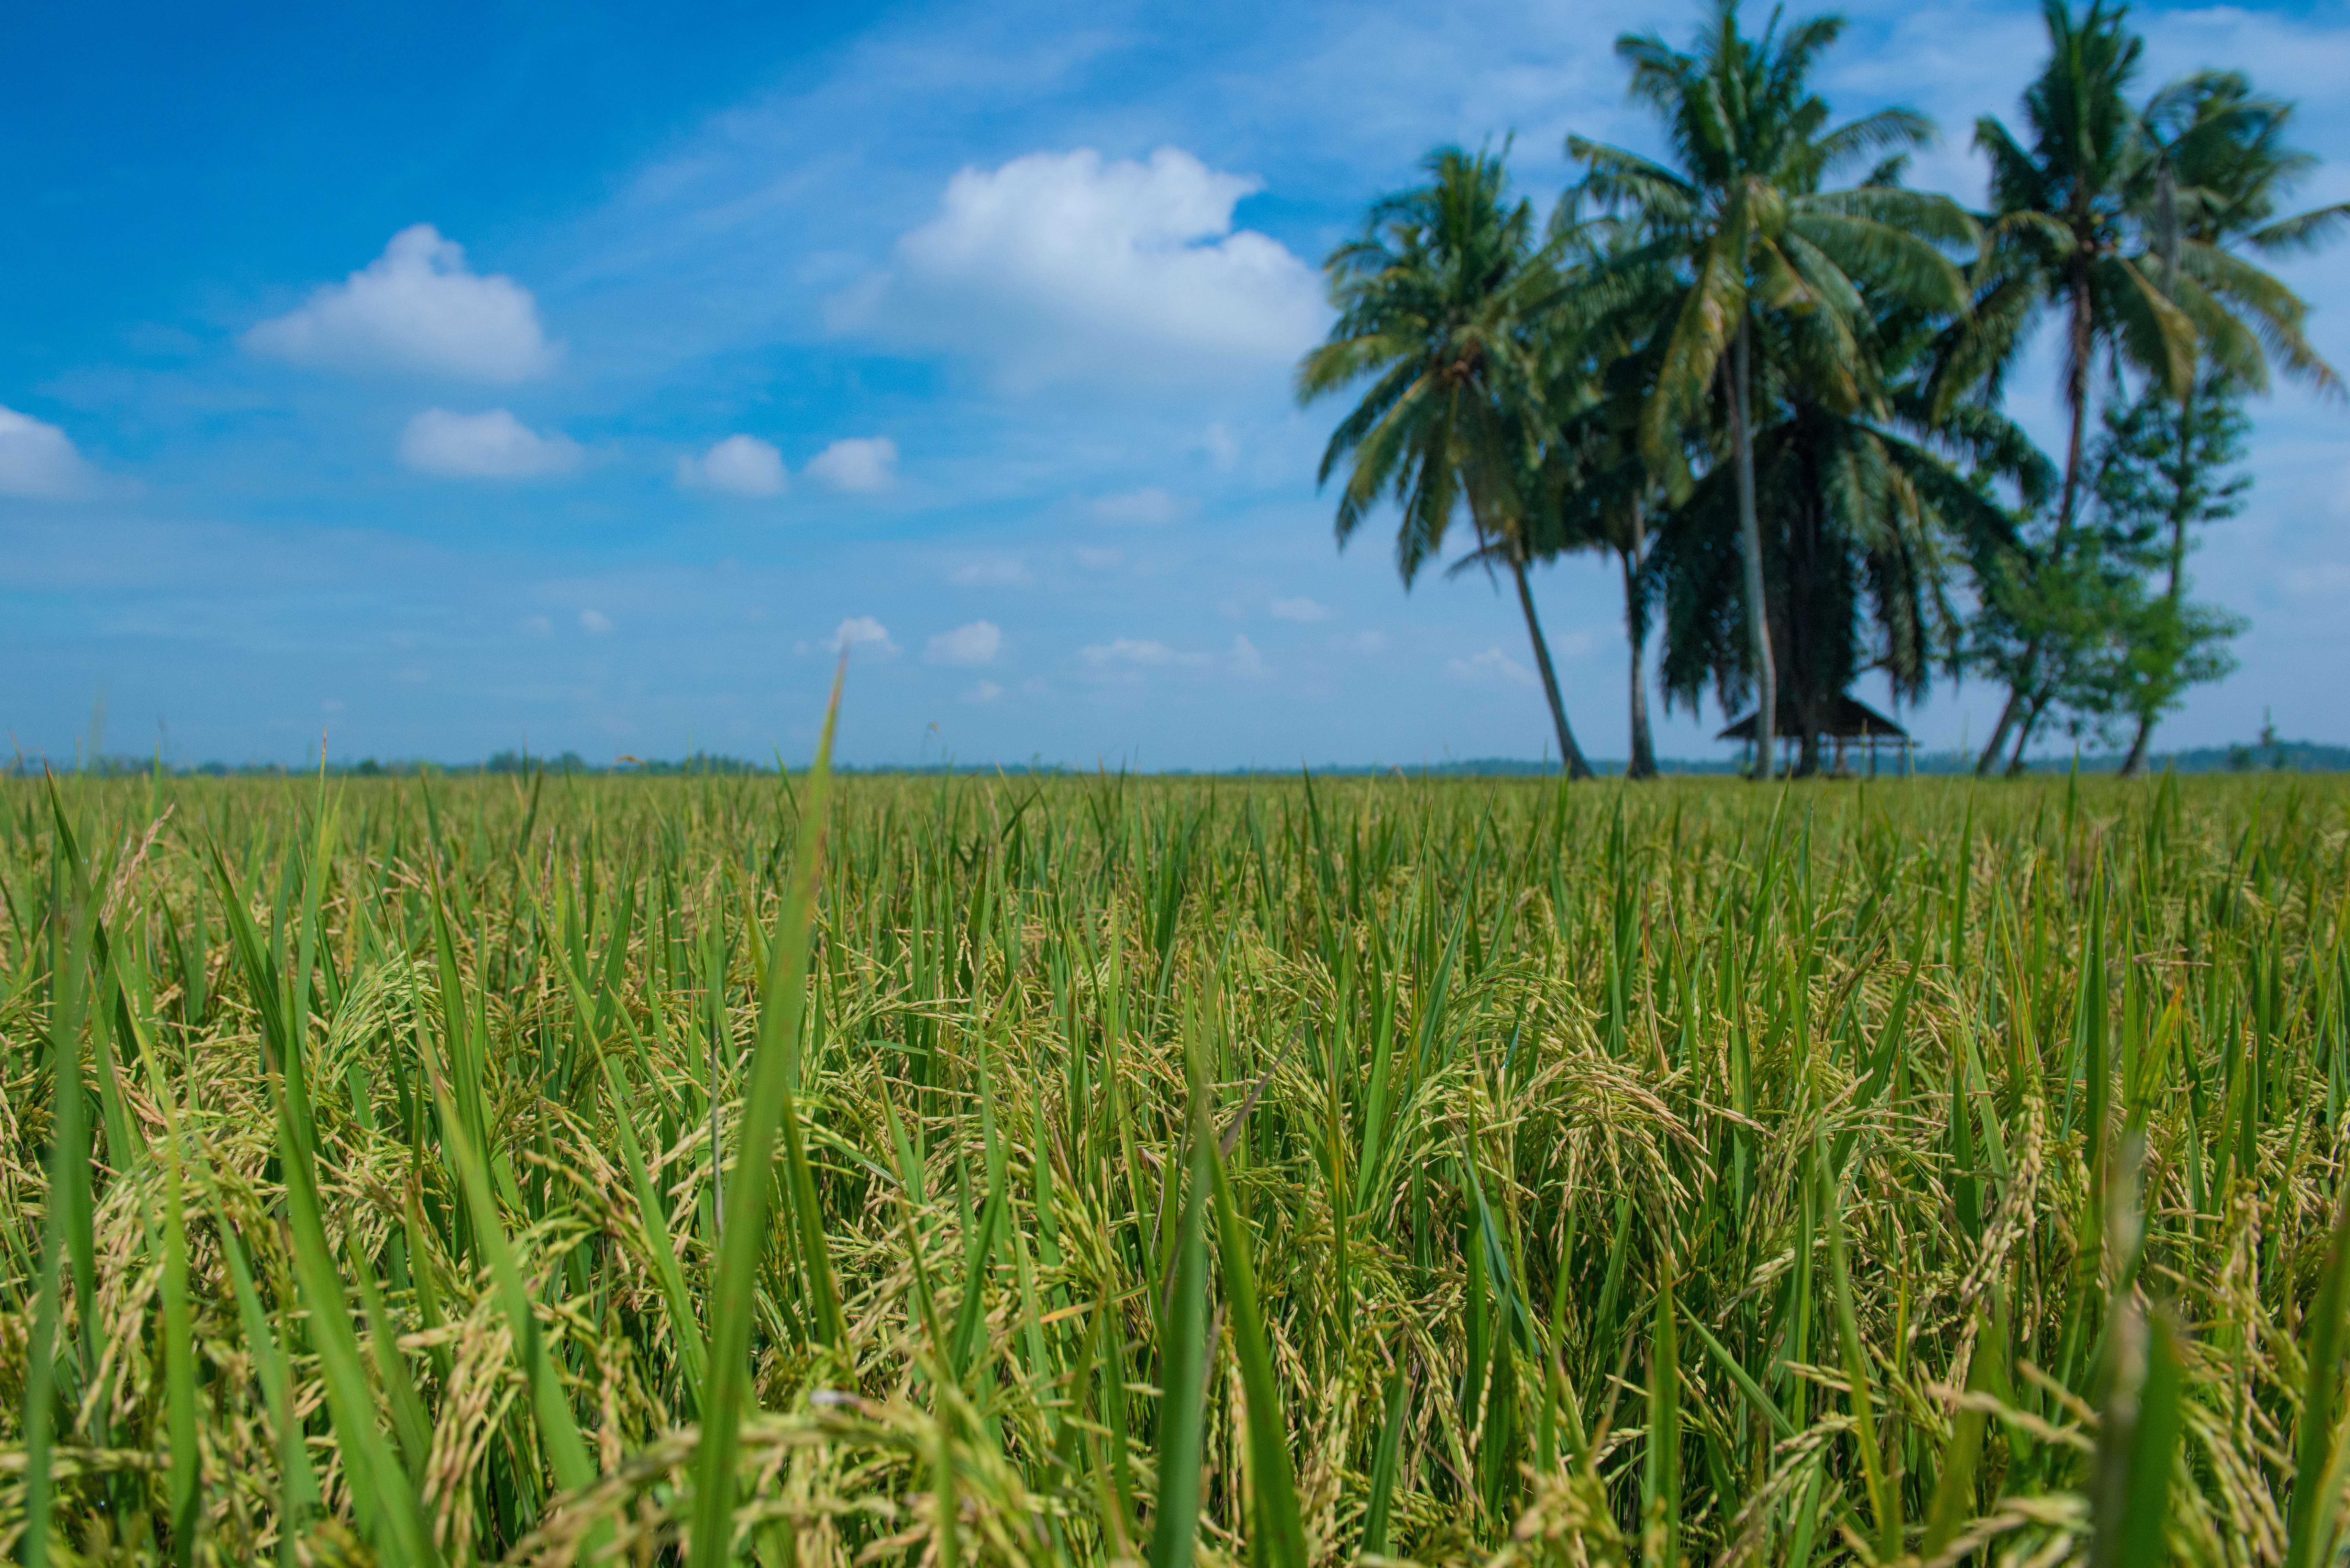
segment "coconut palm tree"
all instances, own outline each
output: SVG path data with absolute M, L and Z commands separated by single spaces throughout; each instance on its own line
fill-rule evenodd
M 1506 566 L 1513 552 L 1523 549 L 1533 558 L 1548 561 L 1565 554 L 1603 551 L 1615 555 L 1623 576 L 1629 677 L 1627 779 L 1639 780 L 1659 776 L 1647 704 L 1645 662 L 1649 606 L 1642 569 L 1647 553 L 1647 498 L 1656 487 L 1638 443 L 1638 361 L 1606 352 L 1611 332 L 1561 330 L 1560 312 L 1548 313 L 1538 348 L 1548 421 L 1536 435 L 1535 468 L 1525 477 L 1530 496 L 1524 534 L 1504 533 L 1456 561 L 1448 575 Z
M 1593 295 L 1581 286 L 1587 275 L 1641 241 L 1637 230 L 1612 218 L 1582 219 L 1571 194 L 1553 215 L 1553 238 L 1566 280 L 1559 304 L 1544 313 L 1545 395 L 1554 424 L 1545 446 L 1540 543 L 1544 551 L 1599 550 L 1615 556 L 1623 585 L 1628 671 L 1629 779 L 1658 776 L 1647 695 L 1646 656 L 1651 602 L 1645 568 L 1650 538 L 1649 518 L 1659 503 L 1689 487 L 1688 464 L 1678 448 L 1654 462 L 1641 441 L 1641 418 L 1653 389 L 1661 337 L 1655 324 L 1669 319 L 1678 293 L 1659 268 L 1624 275 L 1636 288 Z M 1565 308 L 1566 301 L 1606 306 L 1597 310 Z
M 2013 547 L 2012 520 L 1986 493 L 1986 479 L 2002 478 L 2035 502 L 2054 485 L 2050 465 L 2012 423 L 1981 402 L 1962 405 L 1935 424 L 1921 385 L 1936 332 L 1933 320 L 1905 306 L 1873 313 L 1855 348 L 1869 388 L 1857 408 L 1839 411 L 1807 388 L 1802 317 L 1766 316 L 1756 337 L 1758 401 L 1771 412 L 1754 433 L 1757 493 L 1781 524 L 1763 541 L 1782 695 L 1804 735 L 1796 774 L 1816 773 L 1822 763 L 1816 742 L 1834 702 L 1864 670 L 1881 670 L 1901 701 L 1922 697 L 1936 669 L 1955 665 L 1961 621 L 1951 595 L 1958 563 L 1994 559 Z M 1662 680 L 1668 701 L 1694 701 L 1709 680 L 1721 691 L 1736 685 L 1743 649 L 1727 607 L 1736 562 L 1737 502 L 1731 479 L 1717 468 L 1667 515 L 1654 545 L 1648 572 L 1666 622 Z
M 1885 185 L 1827 191 L 1825 180 L 1860 159 L 1929 142 L 1933 128 L 1920 114 L 1894 108 L 1830 130 L 1827 105 L 1808 85 L 1812 67 L 1842 33 L 1841 18 L 1814 17 L 1782 29 L 1777 16 L 1758 39 L 1739 32 L 1737 0 L 1718 0 L 1691 52 L 1674 51 L 1654 34 L 1620 36 L 1617 53 L 1631 67 L 1630 94 L 1659 112 L 1673 153 L 1671 166 L 1575 136 L 1567 151 L 1586 166 L 1582 194 L 1639 223 L 1648 241 L 1600 273 L 1663 267 L 1681 286 L 1661 342 L 1657 382 L 1643 416 L 1642 444 L 1659 462 L 1684 438 L 1687 424 L 1718 409 L 1727 434 L 1738 521 L 1739 599 L 1747 635 L 1743 665 L 1759 687 L 1759 777 L 1771 774 L 1777 688 L 1754 468 L 1755 331 L 1763 314 L 1805 317 L 1806 373 L 1826 407 L 1847 411 L 1859 406 L 1864 380 L 1852 358 L 1862 313 L 1861 285 L 1955 315 L 1967 307 L 1965 281 L 1942 247 L 1972 245 L 1974 228 L 1950 201 Z
M 1995 116 L 1978 119 L 1974 141 L 1991 162 L 1991 218 L 1985 229 L 1974 319 L 1959 337 L 1941 371 L 1937 396 L 1947 403 L 1981 383 L 1996 389 L 2033 328 L 2047 314 L 2060 317 L 2064 338 L 2060 375 L 2069 427 L 2054 528 L 2047 546 L 2049 569 L 2061 572 L 2077 517 L 2085 478 L 2083 460 L 2094 368 L 2101 358 L 2120 358 L 2168 388 L 2182 388 L 2190 378 L 2196 329 L 2143 261 L 2132 202 L 2149 174 L 2147 141 L 2126 91 L 2139 67 L 2143 43 L 2125 27 L 2123 7 L 2096 0 L 2077 18 L 2066 0 L 2043 0 L 2052 55 L 2022 98 L 2032 140 L 2028 148 Z M 2038 669 L 2045 638 L 2029 635 L 2010 678 L 2011 692 L 1976 771 L 1989 774 L 2013 734 L 2018 767 L 2034 720 L 2046 703 Z
M 2285 254 L 2312 251 L 2350 229 L 2350 203 L 2337 203 L 2282 219 L 2276 213 L 2285 192 L 2315 167 L 2315 156 L 2287 142 L 2293 104 L 2259 94 L 2237 73 L 2202 73 L 2172 84 L 2155 96 L 2140 118 L 2154 149 L 2156 168 L 2147 222 L 2163 286 L 2198 329 L 2198 371 L 2181 386 L 2175 417 L 2162 612 L 2167 624 L 2185 625 L 2185 564 L 2191 524 L 2205 513 L 2205 479 L 2191 458 L 2199 429 L 2197 399 L 2266 389 L 2272 357 L 2289 374 L 2338 397 L 2342 383 L 2303 335 L 2305 304 L 2242 253 Z M 2175 670 L 2158 669 L 2136 694 L 2137 725 L 2123 773 L 2142 773 L 2153 728 L 2183 684 Z
M 1335 527 L 1342 549 L 1372 510 L 1389 498 L 1400 508 L 1395 558 L 1407 590 L 1428 562 L 1440 557 L 1452 520 L 1463 513 L 1474 531 L 1477 560 L 1507 570 L 1515 588 L 1566 770 L 1572 779 L 1593 774 L 1575 740 L 1530 588 L 1527 570 L 1538 555 L 1534 517 L 1546 420 L 1533 307 L 1557 291 L 1529 203 L 1508 203 L 1503 158 L 1447 148 L 1425 160 L 1429 183 L 1377 202 L 1360 237 L 1335 251 L 1325 265 L 1330 295 L 1340 314 L 1325 343 L 1305 355 L 1296 372 L 1295 393 L 1306 404 L 1369 379 L 1369 388 L 1332 433 L 1317 477 L 1324 484 L 1345 465 Z
M 1600 364 L 1583 409 L 1562 420 L 1554 441 L 1555 497 L 1544 513 L 1563 549 L 1603 549 L 1615 556 L 1622 581 L 1627 655 L 1629 758 L 1627 776 L 1635 780 L 1658 777 L 1645 670 L 1651 607 L 1646 575 L 1651 509 L 1663 488 L 1640 445 L 1638 418 L 1647 389 L 1642 372 L 1649 357 L 1624 353 Z

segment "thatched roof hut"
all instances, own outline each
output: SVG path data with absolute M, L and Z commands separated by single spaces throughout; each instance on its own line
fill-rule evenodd
M 1840 694 L 1829 703 L 1828 712 L 1817 732 L 1824 737 L 1839 740 L 1866 739 L 1908 743 L 1908 732 L 1892 720 L 1847 694 Z M 1804 725 L 1795 706 L 1783 696 L 1776 705 L 1775 735 L 1784 737 L 1800 736 Z M 1722 730 L 1716 739 L 1753 742 L 1758 713 L 1750 713 Z
M 1913 742 L 1906 730 L 1889 718 L 1847 694 L 1840 694 L 1831 701 L 1816 733 L 1834 742 L 1834 755 L 1827 767 L 1832 774 L 1849 775 L 1846 756 L 1847 744 L 1861 742 L 1866 751 L 1868 774 L 1876 774 L 1878 745 L 1890 745 L 1906 765 Z M 1776 705 L 1777 720 L 1773 734 L 1783 751 L 1792 753 L 1803 740 L 1803 722 L 1794 704 L 1783 695 Z M 1716 738 L 1740 742 L 1744 745 L 1751 763 L 1758 713 L 1750 713 L 1724 728 Z

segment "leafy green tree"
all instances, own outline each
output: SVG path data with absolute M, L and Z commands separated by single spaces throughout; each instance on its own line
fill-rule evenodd
M 1866 314 L 1862 287 L 1955 314 L 1967 308 L 1966 286 L 1943 248 L 1974 243 L 1971 222 L 1950 201 L 1887 185 L 1825 190 L 1826 178 L 1861 160 L 1929 142 L 1932 125 L 1911 109 L 1890 109 L 1830 129 L 1828 106 L 1810 87 L 1810 72 L 1844 27 L 1833 16 L 1798 21 L 1782 31 L 1777 15 L 1758 39 L 1740 32 L 1737 0 L 1717 0 L 1691 52 L 1675 51 L 1654 34 L 1620 36 L 1616 50 L 1631 68 L 1630 93 L 1661 118 L 1673 161 L 1669 165 L 1608 145 L 1571 137 L 1567 151 L 1586 167 L 1581 192 L 1605 208 L 1638 220 L 1646 240 L 1592 280 L 1604 286 L 1623 272 L 1661 268 L 1679 285 L 1679 298 L 1663 328 L 1656 381 L 1644 413 L 1641 439 L 1652 460 L 1662 463 L 1695 421 L 1718 418 L 1725 432 L 1737 518 L 1739 610 L 1747 634 L 1742 672 L 1759 687 L 1759 776 L 1770 776 L 1778 691 L 1755 472 L 1756 325 L 1766 313 L 1792 325 L 1774 328 L 1801 341 L 1804 379 L 1824 407 L 1840 414 L 1860 410 L 1872 393 L 1857 346 Z
M 2058 549 L 2056 511 L 2043 507 L 2028 511 L 2018 531 L 2018 545 L 1979 564 L 1976 576 L 1981 607 L 1968 629 L 1970 661 L 2027 693 L 2019 732 L 2029 737 L 2052 720 L 2076 739 L 2107 741 L 2128 704 L 2137 640 L 2151 629 L 2144 580 L 2144 554 L 2126 528 L 2076 524 Z M 2008 765 L 2011 774 L 2022 771 L 2021 749 Z
M 1609 216 L 1586 216 L 1572 192 L 1553 214 L 1551 244 L 1564 275 L 1559 297 L 1544 312 L 1541 341 L 1547 406 L 1554 423 L 1544 441 L 1544 498 L 1536 543 L 1545 555 L 1588 549 L 1613 555 L 1621 575 L 1627 649 L 1629 779 L 1658 776 L 1647 690 L 1647 646 L 1653 597 L 1647 567 L 1653 514 L 1690 487 L 1686 452 L 1677 448 L 1656 459 L 1642 442 L 1642 417 L 1653 395 L 1662 337 L 1655 324 L 1670 318 L 1679 291 L 1668 273 L 1654 267 L 1617 270 L 1610 288 L 1594 291 L 1586 285 L 1644 241 L 1636 226 Z
M 1372 207 L 1362 235 L 1334 252 L 1325 266 L 1337 317 L 1326 342 L 1305 356 L 1296 374 L 1297 398 L 1306 404 L 1368 380 L 1369 388 L 1333 431 L 1318 472 L 1322 483 L 1345 466 L 1335 524 L 1341 549 L 1376 506 L 1391 498 L 1399 506 L 1396 564 L 1407 589 L 1428 563 L 1440 557 L 1455 514 L 1465 514 L 1474 531 L 1477 559 L 1506 570 L 1513 582 L 1568 775 L 1586 778 L 1593 773 L 1574 738 L 1527 579 L 1536 557 L 1542 444 L 1549 422 L 1537 347 L 1539 306 L 1558 291 L 1528 202 L 1507 203 L 1503 159 L 1447 148 L 1427 158 L 1428 184 L 1384 198 Z
M 2240 514 L 2251 480 L 2240 470 L 2249 422 L 2242 410 L 2243 389 L 2226 371 L 2207 370 L 2193 394 L 2175 400 L 2157 387 L 2106 410 L 2094 487 L 2114 552 L 2131 556 L 2140 581 L 2153 573 L 2168 578 L 2158 596 L 2140 592 L 2127 621 L 2126 649 L 2117 666 L 2115 713 L 2135 726 L 2124 774 L 2143 772 L 2150 733 L 2162 715 L 2176 709 L 2189 687 L 2220 680 L 2235 668 L 2226 644 L 2244 628 L 2242 620 L 2218 607 L 2187 601 L 2185 565 L 2194 529 Z
M 2132 663 L 2135 731 L 2123 772 L 2143 772 L 2153 727 L 2189 685 L 2220 679 L 2233 667 L 2222 646 L 2241 626 L 2220 611 L 2185 603 L 2185 565 L 2194 527 L 2235 514 L 2249 481 L 2225 472 L 2241 455 L 2243 389 L 2266 388 L 2272 356 L 2294 377 L 2338 396 L 2340 380 L 2306 340 L 2304 303 L 2241 254 L 2311 252 L 2350 229 L 2350 203 L 2337 203 L 2283 218 L 2276 212 L 2285 192 L 2314 170 L 2317 160 L 2286 140 L 2294 108 L 2288 102 L 2259 95 L 2239 73 L 2203 73 L 2166 88 L 2142 116 L 2158 151 L 2151 223 L 2167 286 L 2199 330 L 2199 358 L 2207 368 L 2186 384 L 2175 410 L 2152 390 L 2134 403 L 2120 426 L 2109 419 L 2109 443 L 2121 462 L 2111 471 L 2126 493 L 2108 498 L 2101 468 L 2100 500 L 2145 524 L 2158 519 L 2165 590 L 2146 614 Z
M 2237 240 L 2280 251 L 2317 244 L 2341 226 L 2339 208 L 2273 221 L 2276 192 L 2304 166 L 2282 143 L 2278 106 L 2256 103 L 2240 78 L 2209 74 L 2167 87 L 2141 111 L 2127 97 L 2141 61 L 2142 42 L 2126 28 L 2125 8 L 2096 0 L 2077 17 L 2065 0 L 2043 0 L 2052 56 L 2023 98 L 2029 148 L 1993 116 L 1978 120 L 1975 143 L 1991 160 L 1993 214 L 1986 228 L 1974 321 L 1946 361 L 1941 395 L 1949 398 L 1984 380 L 1995 388 L 2041 319 L 2054 315 L 2063 331 L 2061 379 L 2069 423 L 2061 499 L 2036 569 L 2064 576 L 2087 480 L 2085 448 L 2097 365 L 2126 367 L 2174 398 L 2191 398 L 2199 358 L 2208 358 L 2256 385 L 2265 385 L 2268 358 L 2325 386 L 2334 379 L 2302 335 L 2305 306 L 2246 256 Z M 2019 771 L 2038 714 L 2064 708 L 2040 670 L 2041 646 L 2027 642 L 2002 673 L 2010 693 L 1977 770 L 1989 774 L 2012 738 L 2009 772 Z
M 2147 170 L 2147 141 L 2127 91 L 2141 64 L 2143 42 L 2126 28 L 2124 7 L 2097 0 L 2078 18 L 2066 0 L 2043 0 L 2051 56 L 2022 98 L 2028 148 L 1995 116 L 1979 118 L 1973 140 L 1991 162 L 1991 218 L 1986 228 L 1974 321 L 1944 367 L 1943 395 L 1953 397 L 1982 379 L 1995 389 L 2043 317 L 2056 315 L 2063 333 L 2060 380 L 2069 424 L 2058 510 L 2041 548 L 2027 559 L 2049 582 L 2006 581 L 2011 621 L 2051 634 L 2070 621 L 2048 607 L 2077 601 L 2064 577 L 2081 493 L 2093 378 L 2100 357 L 2124 357 L 2159 384 L 2176 389 L 2189 378 L 2196 330 L 2141 262 L 2132 203 Z M 1991 772 L 2012 736 L 2018 769 L 2036 716 L 2054 701 L 2041 670 L 2045 638 L 2027 639 L 2002 667 L 2010 694 L 1978 763 L 1978 774 Z
M 1778 331 L 1759 332 L 1758 380 L 1770 418 L 1755 434 L 1757 491 L 1780 524 L 1762 541 L 1782 702 L 1804 739 L 1795 771 L 1810 774 L 1823 764 L 1817 741 L 1835 701 L 1865 670 L 1882 671 L 1901 701 L 1921 698 L 1936 670 L 1956 667 L 1964 621 L 1953 596 L 1961 562 L 2003 558 L 2016 545 L 2012 518 L 1989 492 L 1996 478 L 2035 498 L 2053 486 L 2049 465 L 2019 431 L 1991 408 L 1965 404 L 1931 427 L 1923 386 L 1935 323 L 1917 310 L 1898 306 L 1866 317 L 1856 357 L 1870 375 L 1871 394 L 1858 409 L 1841 412 L 1809 389 L 1800 340 Z M 1741 647 L 1725 607 L 1734 559 L 1734 492 L 1718 468 L 1668 515 L 1649 566 L 1665 615 L 1664 684 L 1668 701 L 1694 701 L 1708 680 L 1726 692 L 1739 679 Z M 1802 329 L 1801 318 L 1765 317 L 1772 326 Z

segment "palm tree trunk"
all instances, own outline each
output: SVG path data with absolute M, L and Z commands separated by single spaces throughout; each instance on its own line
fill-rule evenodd
M 1814 646 L 1812 612 L 1814 606 L 1820 548 L 1820 520 L 1815 504 L 1804 503 L 1788 509 L 1783 517 L 1784 555 L 1782 623 L 1783 666 L 1778 672 L 1799 726 L 1794 777 L 1815 777 L 1822 770 L 1822 736 L 1824 730 L 1823 650 Z
M 2094 344 L 2087 281 L 2084 275 L 2076 285 L 2072 300 L 2070 357 L 2066 376 L 2066 394 L 2069 406 L 2070 422 L 2066 460 L 2054 555 L 2060 559 L 2074 524 L 2081 483 L 2091 357 Z
M 1731 410 L 1736 471 L 1736 488 L 1749 635 L 1758 679 L 1759 701 L 1756 720 L 1757 762 L 1754 777 L 1763 781 L 1773 777 L 1776 700 L 1775 670 L 1772 650 L 1756 504 L 1751 425 L 1751 328 L 1748 317 L 1742 314 L 1734 343 Z
M 2068 360 L 2065 369 L 2065 391 L 2071 416 L 2059 516 L 2048 559 L 2052 566 L 2060 565 L 2074 520 L 2081 479 L 2091 357 L 2094 342 L 2087 279 L 2082 263 L 2075 262 L 2075 280 L 2070 292 Z M 2020 672 L 1991 740 L 1979 759 L 1976 776 L 1989 777 L 2015 723 L 2022 717 L 2027 696 L 2036 682 L 2042 642 L 2036 636 L 2027 643 Z M 2031 704 L 2031 714 L 2008 772 L 2011 777 L 2021 772 L 2022 751 L 2045 698 Z
M 1976 777 L 1989 777 L 1997 765 L 2023 704 L 2022 677 L 2019 675 L 2017 683 L 2012 685 L 1991 737 L 1980 755 L 1975 773 Z M 2035 662 L 2036 643 L 2027 649 L 2027 667 Z
M 1632 779 L 1649 779 L 1659 774 L 1654 754 L 1644 676 L 1645 619 L 1636 600 L 1638 563 L 1636 549 L 1619 552 L 1624 575 L 1627 603 L 1627 628 L 1629 655 L 1629 760 L 1627 776 Z M 1636 512 L 1636 540 L 1638 524 Z
M 1575 742 L 1565 711 L 1552 660 L 1539 623 L 1523 561 L 1512 555 L 1511 568 L 1569 780 L 1591 779 L 1595 774 Z
M 2195 387 L 2192 378 L 2180 400 L 2178 467 L 2171 514 L 2171 538 L 2168 555 L 2166 601 L 2173 618 L 2174 627 L 2183 587 L 2183 568 L 2189 509 L 2187 490 L 2191 453 L 2191 421 Z M 2159 713 L 2151 693 L 2143 701 L 2132 745 L 2121 770 L 2123 776 L 2139 776 L 2146 771 L 2150 737 Z
M 2033 695 L 2022 718 L 2012 756 L 2005 770 L 2005 776 L 2012 778 L 2022 776 L 2026 771 L 2026 749 L 2038 723 L 2054 695 L 2053 690 L 2043 689 Z

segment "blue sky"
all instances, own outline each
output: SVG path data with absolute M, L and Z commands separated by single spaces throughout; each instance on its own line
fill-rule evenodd
M 1289 368 L 1326 327 L 1317 264 L 1429 147 L 1511 136 L 1519 183 L 1540 204 L 1564 183 L 1566 131 L 1652 146 L 1608 45 L 1627 26 L 1688 35 L 1691 5 L 1575 0 L 1545 6 L 910 5 L 882 9 L 494 5 L 335 8 L 46 7 L 16 23 L 25 73 L 0 107 L 0 156 L 20 235 L 0 264 L 0 721 L 17 748 L 68 756 L 103 695 L 109 748 L 230 762 L 328 755 L 471 759 L 508 745 L 587 755 L 807 754 L 840 639 L 854 645 L 841 746 L 848 760 L 1288 766 L 1541 753 L 1548 731 L 1514 606 L 1478 576 L 1398 585 L 1384 532 L 1337 554 L 1313 471 L 1336 410 L 1291 404 Z M 2350 600 L 2350 412 L 2289 389 L 2256 409 L 2253 500 L 2197 560 L 2199 590 L 2251 618 L 2237 676 L 2194 699 L 2162 743 L 2246 739 L 2269 709 L 2286 735 L 2350 741 L 2343 605 Z M 1981 199 L 1967 130 L 1978 112 L 2008 115 L 2042 51 L 2036 7 L 1982 0 L 1927 8 L 1867 0 L 1823 77 L 1841 114 L 1906 101 L 1938 117 L 1947 136 L 1915 177 Z M 2154 80 L 2201 64 L 2238 67 L 2303 103 L 2300 141 L 2329 161 L 2302 201 L 2350 199 L 2350 5 L 2141 8 Z M 1579 736 L 1595 755 L 1624 754 L 1626 669 L 1615 571 L 1592 557 L 1545 568 L 1537 588 Z M 2350 367 L 2348 252 L 2292 267 L 2329 359 Z M 1936 746 L 1986 733 L 1998 693 L 1973 683 L 1939 691 L 1915 725 Z M 1711 707 L 1663 722 L 1666 755 L 1715 756 Z M 2013 406 L 2054 442 L 2053 369 L 2019 377 Z

